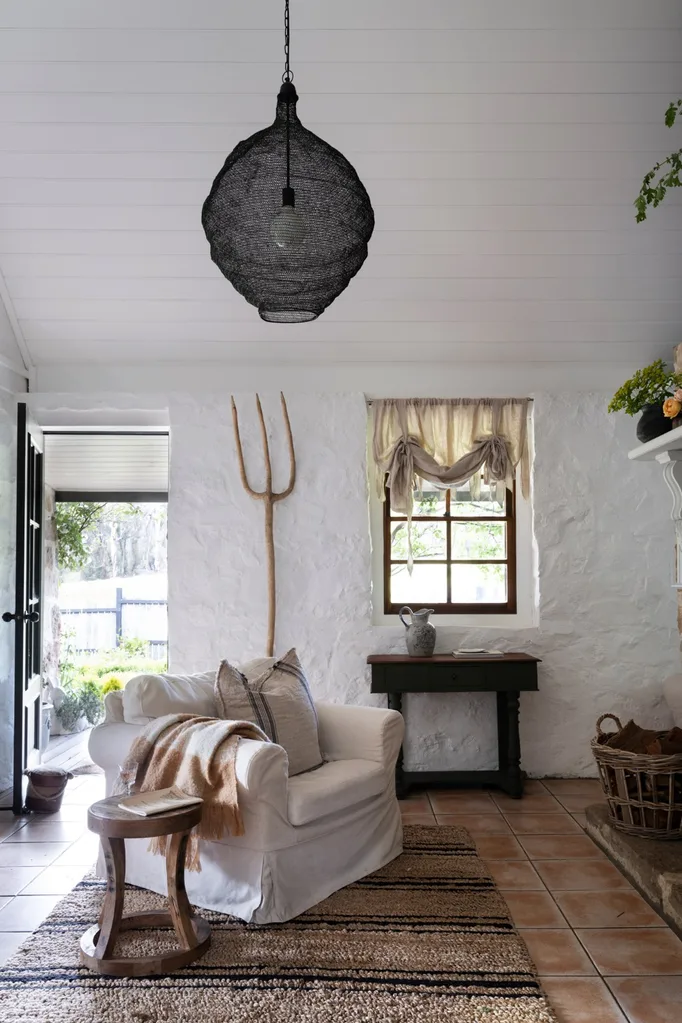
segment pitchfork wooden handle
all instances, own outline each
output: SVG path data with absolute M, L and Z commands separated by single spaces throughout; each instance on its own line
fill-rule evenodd
M 274 504 L 289 496 L 293 490 L 296 479 L 296 462 L 290 421 L 284 395 L 280 392 L 281 405 L 285 428 L 290 464 L 289 481 L 285 490 L 278 492 L 273 490 L 272 481 L 272 466 L 267 432 L 261 402 L 256 394 L 256 405 L 260 428 L 265 467 L 265 487 L 263 491 L 257 491 L 252 488 L 248 481 L 240 435 L 237 408 L 233 397 L 231 398 L 232 416 L 240 477 L 243 487 L 252 498 L 263 501 L 265 508 L 265 537 L 267 560 L 268 598 L 268 633 L 266 649 L 266 656 L 270 657 L 274 656 L 274 646 L 276 603 L 274 535 L 273 518 Z

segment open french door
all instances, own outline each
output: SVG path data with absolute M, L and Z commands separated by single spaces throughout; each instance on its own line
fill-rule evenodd
M 13 812 L 20 815 L 24 808 L 24 771 L 40 763 L 41 754 L 42 702 L 42 651 L 40 615 L 41 611 L 43 548 L 42 538 L 44 493 L 43 440 L 41 431 L 29 421 L 26 403 L 19 403 L 17 421 L 16 526 L 16 564 L 15 609 L 2 614 L 2 621 L 15 624 L 15 649 L 14 755 L 13 764 Z

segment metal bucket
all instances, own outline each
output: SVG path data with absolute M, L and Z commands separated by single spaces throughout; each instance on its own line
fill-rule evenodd
M 64 792 L 68 781 L 74 777 L 69 771 L 61 768 L 38 767 L 24 771 L 28 779 L 28 785 L 25 803 L 28 810 L 39 813 L 54 813 L 60 809 Z

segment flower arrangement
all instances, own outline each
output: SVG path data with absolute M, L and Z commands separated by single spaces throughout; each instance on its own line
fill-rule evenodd
M 674 420 L 682 411 L 682 374 L 671 371 L 662 359 L 657 359 L 648 366 L 638 371 L 617 390 L 608 407 L 609 413 L 621 410 L 632 417 L 650 405 L 660 405 L 664 416 Z
M 674 419 L 679 415 L 682 410 L 682 389 L 677 389 L 672 397 L 665 399 L 662 407 L 663 413 L 667 418 Z

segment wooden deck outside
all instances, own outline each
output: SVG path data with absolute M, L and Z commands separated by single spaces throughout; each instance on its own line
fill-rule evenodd
M 51 767 L 59 767 L 69 770 L 85 766 L 91 762 L 88 752 L 88 741 L 91 729 L 87 729 L 83 731 L 71 734 L 53 736 L 49 741 L 42 759 L 42 764 Z

